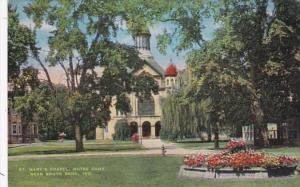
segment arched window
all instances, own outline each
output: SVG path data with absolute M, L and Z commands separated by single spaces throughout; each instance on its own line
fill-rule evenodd
M 147 99 L 138 99 L 138 115 L 154 115 L 155 113 L 155 108 L 154 99 L 151 97 Z
M 168 78 L 166 82 L 167 86 L 169 86 L 169 80 Z

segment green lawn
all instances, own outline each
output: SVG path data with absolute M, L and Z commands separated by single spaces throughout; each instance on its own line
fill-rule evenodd
M 195 186 L 206 187 L 241 187 L 299 187 L 300 181 L 300 176 L 288 178 L 244 181 L 208 180 L 177 179 L 179 168 L 182 163 L 182 157 L 98 157 L 100 158 L 80 159 L 50 160 L 13 161 L 9 161 L 9 186 L 16 187 L 75 187 L 79 186 L 98 187 L 113 187 L 117 186 L 128 187 L 142 187 L 146 186 L 175 187 Z M 82 176 L 82 172 L 77 172 L 78 176 L 30 176 L 29 168 L 47 168 L 48 170 L 51 168 L 67 168 L 71 169 L 83 167 L 90 169 L 94 167 L 102 168 L 102 170 L 93 172 L 88 176 Z M 22 168 L 28 169 L 22 172 Z
M 300 147 L 289 147 L 284 146 L 280 147 L 274 147 L 261 149 L 257 149 L 257 151 L 270 153 L 279 154 L 284 154 L 291 155 L 300 156 Z M 214 143 L 212 142 L 199 142 L 195 143 L 177 143 L 178 146 L 183 148 L 190 149 L 200 150 L 203 149 L 208 149 L 213 150 L 214 148 Z M 220 148 L 222 149 L 226 147 L 227 142 L 220 142 Z
M 190 149 L 214 149 L 214 142 L 201 142 L 191 143 L 185 142 L 183 143 L 177 143 L 178 146 L 183 148 Z M 221 149 L 225 148 L 225 145 L 228 143 L 226 142 L 220 142 L 219 144 Z
M 256 151 L 261 151 L 269 153 L 280 154 L 284 154 L 291 155 L 300 156 L 300 147 L 272 147 L 274 148 L 269 148 L 259 149 Z
M 11 156 L 22 155 L 26 155 L 31 154 L 29 155 L 40 154 L 57 154 L 70 153 L 75 152 L 75 144 L 69 142 L 59 143 L 49 142 L 51 143 L 47 143 L 40 145 L 28 145 L 19 147 L 11 148 L 8 149 L 8 155 Z M 108 141 L 104 141 L 98 143 L 88 142 L 84 144 L 85 150 L 88 151 L 123 151 L 140 150 L 145 149 L 139 144 L 137 144 L 129 142 L 120 142 Z

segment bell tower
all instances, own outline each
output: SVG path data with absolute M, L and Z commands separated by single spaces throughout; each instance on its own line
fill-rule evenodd
M 135 46 L 139 51 L 142 50 L 150 51 L 150 39 L 151 35 L 148 29 L 147 30 L 136 33 L 133 37 L 134 39 L 134 44 Z

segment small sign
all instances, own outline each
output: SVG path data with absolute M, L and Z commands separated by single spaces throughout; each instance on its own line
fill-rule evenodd
M 277 124 L 275 123 L 269 123 L 267 124 L 268 132 L 268 139 L 277 139 L 278 138 L 277 135 Z
M 242 128 L 242 132 L 243 140 L 247 142 L 249 144 L 253 144 L 254 142 L 254 126 L 252 125 L 248 125 L 250 126 L 243 126 Z

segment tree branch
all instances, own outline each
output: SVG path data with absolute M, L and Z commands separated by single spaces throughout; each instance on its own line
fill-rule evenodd
M 34 55 L 35 58 L 38 62 L 42 68 L 45 74 L 46 74 L 47 80 L 49 84 L 51 89 L 54 90 L 54 87 L 52 82 L 48 71 L 46 67 L 40 59 L 38 55 Z
M 70 56 L 69 59 L 69 66 L 70 70 L 71 82 L 71 87 L 72 91 L 75 91 L 75 85 L 74 70 L 72 56 Z
M 65 73 L 67 80 L 67 86 L 69 90 L 70 88 L 70 77 L 68 72 L 64 65 L 60 60 L 59 62 L 60 66 L 61 66 Z
M 83 85 L 85 81 L 87 69 L 88 68 L 88 64 L 87 63 L 92 60 L 90 58 L 91 51 L 95 46 L 100 36 L 99 28 L 95 37 L 92 42 L 91 46 L 90 46 L 88 54 L 83 60 L 82 70 L 79 84 L 79 89 L 82 89 Z M 98 27 L 100 27 L 100 16 L 98 19 Z

